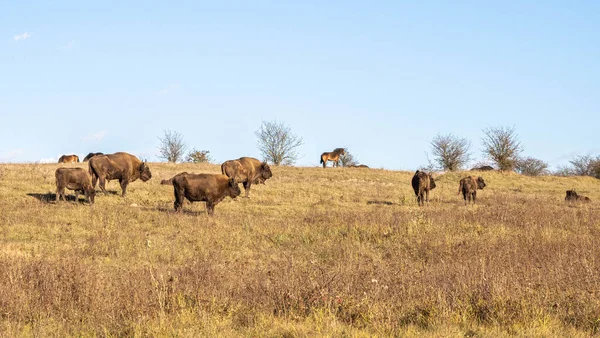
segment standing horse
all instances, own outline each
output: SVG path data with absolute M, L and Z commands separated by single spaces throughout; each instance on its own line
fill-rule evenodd
M 335 167 L 339 167 L 339 163 L 340 155 L 345 155 L 345 151 L 344 148 L 337 148 L 330 152 L 326 152 L 322 153 L 320 160 L 320 163 L 322 163 L 324 169 L 326 166 L 327 161 L 333 161 Z
M 79 157 L 76 155 L 64 155 L 59 158 L 58 163 L 75 163 L 79 162 Z

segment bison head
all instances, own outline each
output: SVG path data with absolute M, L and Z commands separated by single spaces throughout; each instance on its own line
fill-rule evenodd
M 565 200 L 576 200 L 578 196 L 575 190 L 567 190 Z
M 140 174 L 140 179 L 145 182 L 149 180 L 152 176 L 151 172 L 149 168 L 146 164 L 146 162 L 142 162 L 142 163 L 139 168 Z
M 263 162 L 260 169 L 262 178 L 264 179 L 262 183 L 264 184 L 264 181 L 272 177 L 272 173 L 270 168 L 268 164 L 265 162 Z
M 233 177 L 231 178 L 229 178 L 228 186 L 228 190 L 227 188 L 230 197 L 234 199 L 241 194 L 241 191 L 237 182 L 235 178 Z
M 88 196 L 90 204 L 90 205 L 94 204 L 95 197 L 96 193 L 95 189 L 91 189 L 93 190 L 89 191 Z
M 486 183 L 485 183 L 483 178 L 480 175 L 477 179 L 477 183 L 478 189 L 483 189 L 486 185 Z
M 431 190 L 435 188 L 436 186 L 435 181 L 432 175 L 429 175 L 430 184 L 430 188 Z

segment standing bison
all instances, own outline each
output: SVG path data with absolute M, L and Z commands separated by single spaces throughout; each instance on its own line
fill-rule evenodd
M 475 204 L 476 198 L 477 190 L 485 188 L 486 184 L 481 176 L 476 178 L 472 176 L 468 176 L 460 180 L 459 185 L 459 189 L 458 194 L 462 193 L 465 201 L 465 205 L 472 200 L 473 204 Z
M 100 182 L 100 189 L 107 194 L 105 187 L 106 181 L 118 179 L 122 190 L 123 198 L 126 194 L 127 185 L 139 178 L 146 183 L 152 176 L 149 168 L 146 163 L 141 161 L 136 157 L 130 154 L 123 152 L 118 152 L 113 154 L 93 156 L 89 161 L 89 172 L 92 178 L 92 186 L 95 187 L 98 179 Z
M 243 183 L 245 191 L 245 197 L 249 197 L 250 188 L 252 184 L 257 184 L 261 183 L 264 184 L 266 180 L 272 177 L 272 173 L 268 164 L 257 159 L 249 157 L 242 157 L 238 159 L 226 161 L 221 165 L 222 174 L 235 179 L 237 183 Z
M 436 187 L 433 177 L 425 172 L 417 170 L 414 175 L 411 182 L 414 191 L 417 198 L 418 205 L 421 206 L 427 202 L 428 204 L 429 191 Z
M 235 198 L 241 194 L 241 190 L 234 178 L 230 178 L 224 175 L 214 174 L 191 174 L 183 172 L 166 181 L 171 181 L 173 185 L 175 198 L 174 207 L 176 211 L 181 211 L 185 197 L 191 202 L 198 201 L 205 201 L 208 215 L 213 215 L 215 206 L 227 196 Z
M 83 168 L 59 168 L 55 171 L 56 185 L 57 189 L 56 194 L 56 202 L 60 201 L 61 196 L 66 201 L 64 194 L 66 188 L 75 191 L 75 199 L 78 200 L 79 193 L 84 193 L 90 205 L 94 203 L 95 191 L 92 185 L 90 176 Z

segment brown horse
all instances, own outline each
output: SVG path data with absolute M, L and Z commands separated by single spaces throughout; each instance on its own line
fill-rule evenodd
M 330 152 L 326 152 L 322 153 L 320 160 L 320 163 L 322 163 L 324 169 L 326 166 L 327 161 L 333 161 L 335 167 L 339 167 L 339 160 L 341 155 L 345 155 L 345 151 L 344 148 L 337 148 Z
M 79 157 L 76 155 L 64 155 L 59 158 L 58 163 L 75 163 L 79 162 Z

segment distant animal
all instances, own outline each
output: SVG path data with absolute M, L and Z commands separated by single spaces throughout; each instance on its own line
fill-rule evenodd
M 494 168 L 488 165 L 486 165 L 479 167 L 475 167 L 470 170 L 472 171 L 493 171 L 494 169 Z
M 460 180 L 458 194 L 462 193 L 465 201 L 465 205 L 472 200 L 474 205 L 475 204 L 477 192 L 477 189 L 483 189 L 486 185 L 483 178 L 480 176 L 476 178 L 472 176 L 468 176 Z
M 591 201 L 589 197 L 585 196 L 581 196 L 577 194 L 578 193 L 574 190 L 567 190 L 566 193 L 565 201 L 583 201 L 587 202 Z
M 105 187 L 106 181 L 115 180 L 119 180 L 122 191 L 122 196 L 126 196 L 126 191 L 128 184 L 140 178 L 144 182 L 148 181 L 152 176 L 150 169 L 145 162 L 143 162 L 133 155 L 123 152 L 119 152 L 112 154 L 94 156 L 88 161 L 89 171 L 92 178 L 92 186 L 95 187 L 98 179 L 100 182 L 100 189 L 107 194 Z
M 212 216 L 214 213 L 214 207 L 221 201 L 228 196 L 234 199 L 242 193 L 238 184 L 233 177 L 228 177 L 224 175 L 214 174 L 192 174 L 183 172 L 170 179 L 174 188 L 174 192 L 175 198 L 174 207 L 176 211 L 181 212 L 185 197 L 191 202 L 198 201 L 205 201 L 207 213 Z
M 79 157 L 76 155 L 63 155 L 59 158 L 58 163 L 78 163 L 79 161 Z
M 425 205 L 425 203 L 428 203 L 429 191 L 435 188 L 436 186 L 434 179 L 431 175 L 425 172 L 417 170 L 414 175 L 411 182 L 414 191 L 417 198 L 417 201 L 419 206 Z
M 266 180 L 272 177 L 271 169 L 267 163 L 251 157 L 242 157 L 238 159 L 226 161 L 221 165 L 222 174 L 234 179 L 238 183 L 242 183 L 245 190 L 245 197 L 249 198 L 250 189 L 252 184 L 265 184 Z
M 363 164 L 358 164 L 360 165 L 350 165 L 347 167 L 356 168 L 369 168 L 368 166 Z
M 85 162 L 89 161 L 89 159 L 95 156 L 101 155 L 105 155 L 101 152 L 93 153 L 90 152 L 87 156 L 84 157 L 83 162 Z
M 323 166 L 323 168 L 326 168 L 327 161 L 332 161 L 334 162 L 333 166 L 338 167 L 339 167 L 339 160 L 341 155 L 345 155 L 345 149 L 343 148 L 337 148 L 330 152 L 323 152 L 320 158 L 320 162 Z
M 55 170 L 56 186 L 57 187 L 56 194 L 56 202 L 60 201 L 60 198 L 66 200 L 64 195 L 65 191 L 65 188 L 75 191 L 75 197 L 78 201 L 79 193 L 83 193 L 86 197 L 90 205 L 94 203 L 95 191 L 92 185 L 91 178 L 87 171 L 81 168 L 59 168 Z

